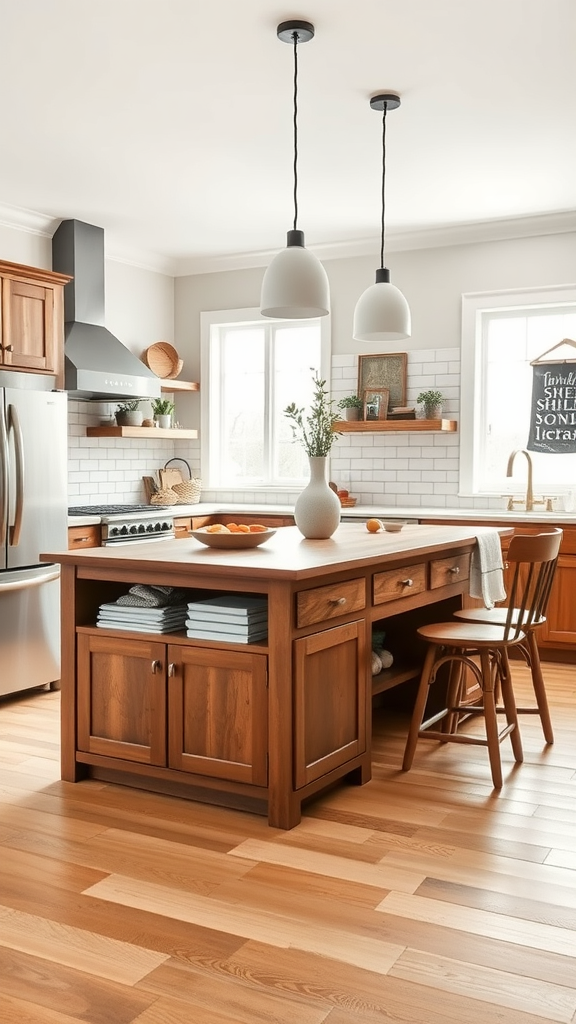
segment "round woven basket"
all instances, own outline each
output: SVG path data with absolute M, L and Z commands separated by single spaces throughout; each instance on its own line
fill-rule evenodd
M 161 341 L 154 344 L 147 349 L 143 356 L 143 360 L 150 369 L 159 377 L 163 379 L 172 379 L 176 378 L 183 368 L 183 361 L 179 358 L 177 350 L 169 343 L 165 341 Z

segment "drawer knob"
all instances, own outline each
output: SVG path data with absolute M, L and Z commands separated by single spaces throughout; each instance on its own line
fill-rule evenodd
M 459 566 L 455 566 L 450 568 L 449 572 L 457 576 L 460 572 L 460 568 Z
M 409 578 L 406 579 L 401 581 L 401 586 L 411 587 L 415 584 L 414 583 L 413 579 Z
M 329 599 L 329 603 L 335 605 L 342 605 L 346 603 L 346 599 L 345 597 L 341 597 L 339 598 L 335 598 Z

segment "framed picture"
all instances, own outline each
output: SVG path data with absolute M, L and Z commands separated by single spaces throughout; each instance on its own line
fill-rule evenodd
M 389 399 L 389 390 L 386 388 L 372 388 L 364 390 L 363 394 L 364 421 L 377 420 L 384 420 L 387 418 Z
M 358 359 L 358 387 L 357 394 L 364 396 L 365 391 L 387 389 L 389 393 L 389 404 L 390 408 L 406 406 L 407 353 L 394 353 L 392 354 L 360 355 Z

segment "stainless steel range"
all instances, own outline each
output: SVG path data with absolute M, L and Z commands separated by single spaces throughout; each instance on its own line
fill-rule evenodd
M 126 544 L 134 542 L 152 542 L 175 538 L 174 517 L 170 506 L 130 505 L 93 505 L 72 507 L 68 509 L 68 516 L 84 516 L 93 515 L 100 516 L 102 533 L 101 542 L 102 546 Z

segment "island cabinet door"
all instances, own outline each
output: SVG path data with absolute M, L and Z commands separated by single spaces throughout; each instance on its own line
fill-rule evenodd
M 181 647 L 175 645 L 168 648 L 169 766 L 178 770 L 261 786 L 267 786 L 267 742 L 268 724 L 267 657 L 261 654 L 205 648 Z
M 166 647 L 162 643 L 78 634 L 78 749 L 91 753 L 145 764 L 166 766 Z
M 367 677 L 365 627 L 363 622 L 354 621 L 295 641 L 294 682 L 295 789 L 301 788 L 340 766 L 366 750 L 367 714 Z

